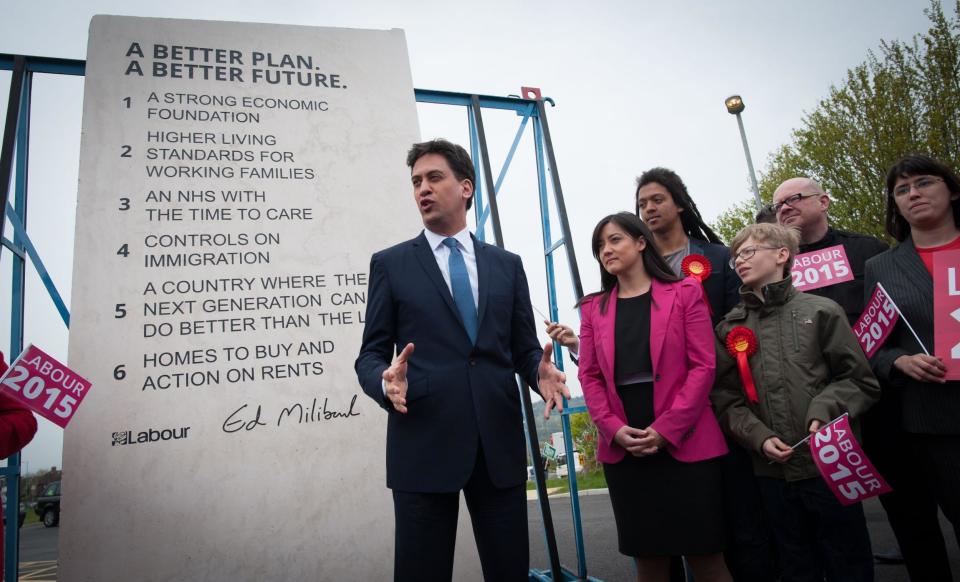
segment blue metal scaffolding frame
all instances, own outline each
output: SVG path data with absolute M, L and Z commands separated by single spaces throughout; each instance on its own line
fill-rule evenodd
M 421 103 L 463 107 L 467 109 L 471 152 L 478 178 L 475 190 L 476 237 L 484 241 L 489 226 L 497 246 L 504 246 L 497 205 L 497 197 L 527 127 L 532 127 L 536 164 L 549 313 L 553 321 L 558 321 L 558 310 L 554 254 L 562 248 L 566 253 L 575 295 L 578 300 L 583 294 L 546 117 L 545 102 L 553 103 L 551 99 L 490 96 L 431 90 L 415 89 L 416 102 Z M 6 176 L 14 175 L 13 202 L 0 205 L 13 228 L 13 240 L 2 239 L 3 246 L 10 250 L 13 257 L 10 350 L 11 362 L 23 348 L 25 275 L 27 258 L 31 261 L 65 325 L 69 328 L 69 311 L 26 232 L 27 218 L 30 108 L 33 73 L 81 76 L 85 75 L 85 61 L 79 60 L 0 54 L 0 69 L 13 71 L 9 108 L 16 109 L 16 113 L 9 111 L 4 129 L 5 146 L 11 141 L 12 147 L 4 147 L 0 161 L 0 178 L 7 164 Z M 550 569 L 530 570 L 531 581 L 596 580 L 588 576 L 581 523 L 576 471 L 567 469 L 578 570 L 574 573 L 560 565 L 528 387 L 518 379 L 523 397 L 529 449 L 533 463 Z M 4 573 L 7 580 L 18 580 L 19 544 L 18 522 L 20 457 L 18 453 L 8 458 L 8 464 L 0 473 L 7 481 L 5 555 Z M 513 111 L 522 119 L 498 175 L 494 181 L 481 112 L 486 109 Z M 565 406 L 561 421 L 569 468 L 574 450 L 569 416 L 587 409 Z M 554 240 L 550 212 L 551 192 L 560 223 L 561 238 Z M 1 200 L 7 200 L 8 183 L 0 183 Z M 556 357 L 556 365 L 563 370 L 562 358 Z M 560 354 L 560 345 L 554 341 L 555 354 Z

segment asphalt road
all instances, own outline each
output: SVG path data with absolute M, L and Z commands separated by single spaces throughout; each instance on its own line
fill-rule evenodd
M 606 582 L 634 582 L 635 575 L 631 560 L 619 554 L 617 550 L 616 533 L 609 498 L 603 493 L 596 495 L 585 495 L 580 498 L 582 523 L 588 575 Z M 55 581 L 56 577 L 57 544 L 59 528 L 45 528 L 39 524 L 30 524 L 21 528 L 20 555 L 20 580 L 24 582 Z M 551 497 L 551 504 L 561 561 L 564 566 L 576 573 L 577 561 L 572 530 L 570 502 L 568 497 Z M 531 567 L 539 569 L 549 568 L 540 513 L 536 500 L 527 503 L 531 551 Z M 891 548 L 895 542 L 880 504 L 874 499 L 864 504 L 872 543 L 875 550 Z M 876 582 L 908 582 L 905 567 L 899 565 L 876 565 Z M 955 543 L 951 526 L 941 518 L 954 573 L 960 575 L 960 550 Z
M 57 561 L 59 527 L 47 528 L 38 523 L 22 526 L 20 533 L 20 573 L 19 578 L 21 582 L 28 582 L 55 581 L 57 577 Z
M 612 511 L 608 494 L 580 496 L 581 514 L 587 569 L 587 575 L 606 582 L 635 582 L 636 574 L 631 560 L 617 552 L 617 539 Z M 569 497 L 551 497 L 551 504 L 561 564 L 572 572 L 577 573 L 577 558 L 575 549 Z M 889 549 L 895 547 L 895 540 L 882 508 L 876 499 L 870 499 L 864 505 L 872 546 L 875 551 Z M 531 568 L 548 569 L 549 565 L 539 508 L 536 501 L 529 501 L 528 507 L 531 559 Z M 875 582 L 906 582 L 910 581 L 903 565 L 875 565 Z M 951 526 L 940 516 L 954 575 L 960 577 L 960 555 Z

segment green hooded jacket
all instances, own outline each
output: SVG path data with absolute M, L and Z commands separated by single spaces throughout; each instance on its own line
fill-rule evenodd
M 801 444 L 786 463 L 771 463 L 762 451 L 762 444 L 775 435 L 790 447 L 808 436 L 810 421 L 828 422 L 847 412 L 856 432 L 857 420 L 880 396 L 880 387 L 841 307 L 832 300 L 798 291 L 793 287 L 791 277 L 762 288 L 763 300 L 744 286 L 740 291 L 743 302 L 729 312 L 716 327 L 717 349 L 716 383 L 711 395 L 721 428 L 752 454 L 755 475 L 795 481 L 820 476 L 807 445 Z M 748 402 L 736 360 L 726 349 L 726 337 L 736 326 L 744 326 L 753 331 L 758 341 L 757 351 L 748 360 L 759 398 L 756 404 Z

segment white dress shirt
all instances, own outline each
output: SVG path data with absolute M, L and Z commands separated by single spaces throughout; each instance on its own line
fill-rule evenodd
M 452 236 L 457 242 L 466 266 L 474 301 L 474 306 L 478 308 L 478 276 L 474 243 L 467 228 Z M 424 234 L 431 248 L 445 282 L 453 296 L 449 268 L 450 249 L 442 242 L 448 237 L 434 233 L 425 228 Z
M 456 239 L 465 263 L 469 279 L 475 307 L 478 308 L 478 276 L 474 243 L 467 228 L 466 228 L 451 237 Z M 449 269 L 449 259 L 451 250 L 442 242 L 448 237 L 434 233 L 424 228 L 424 234 L 430 246 L 447 287 L 452 297 L 453 293 Z M 381 385 L 386 396 L 386 382 L 384 379 Z

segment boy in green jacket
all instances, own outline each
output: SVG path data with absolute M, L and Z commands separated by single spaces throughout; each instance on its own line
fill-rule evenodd
M 717 384 L 711 396 L 722 429 L 751 453 L 763 504 L 773 528 L 780 557 L 783 581 L 873 580 L 872 552 L 861 505 L 842 506 L 824 483 L 805 444 L 792 446 L 847 411 L 852 423 L 879 398 L 879 386 L 840 306 L 828 299 L 794 289 L 790 269 L 799 244 L 796 232 L 775 224 L 753 224 L 742 230 L 731 243 L 731 262 L 744 283 L 740 291 L 742 303 L 730 311 L 716 327 L 717 347 Z M 742 369 L 733 354 L 749 354 Z

